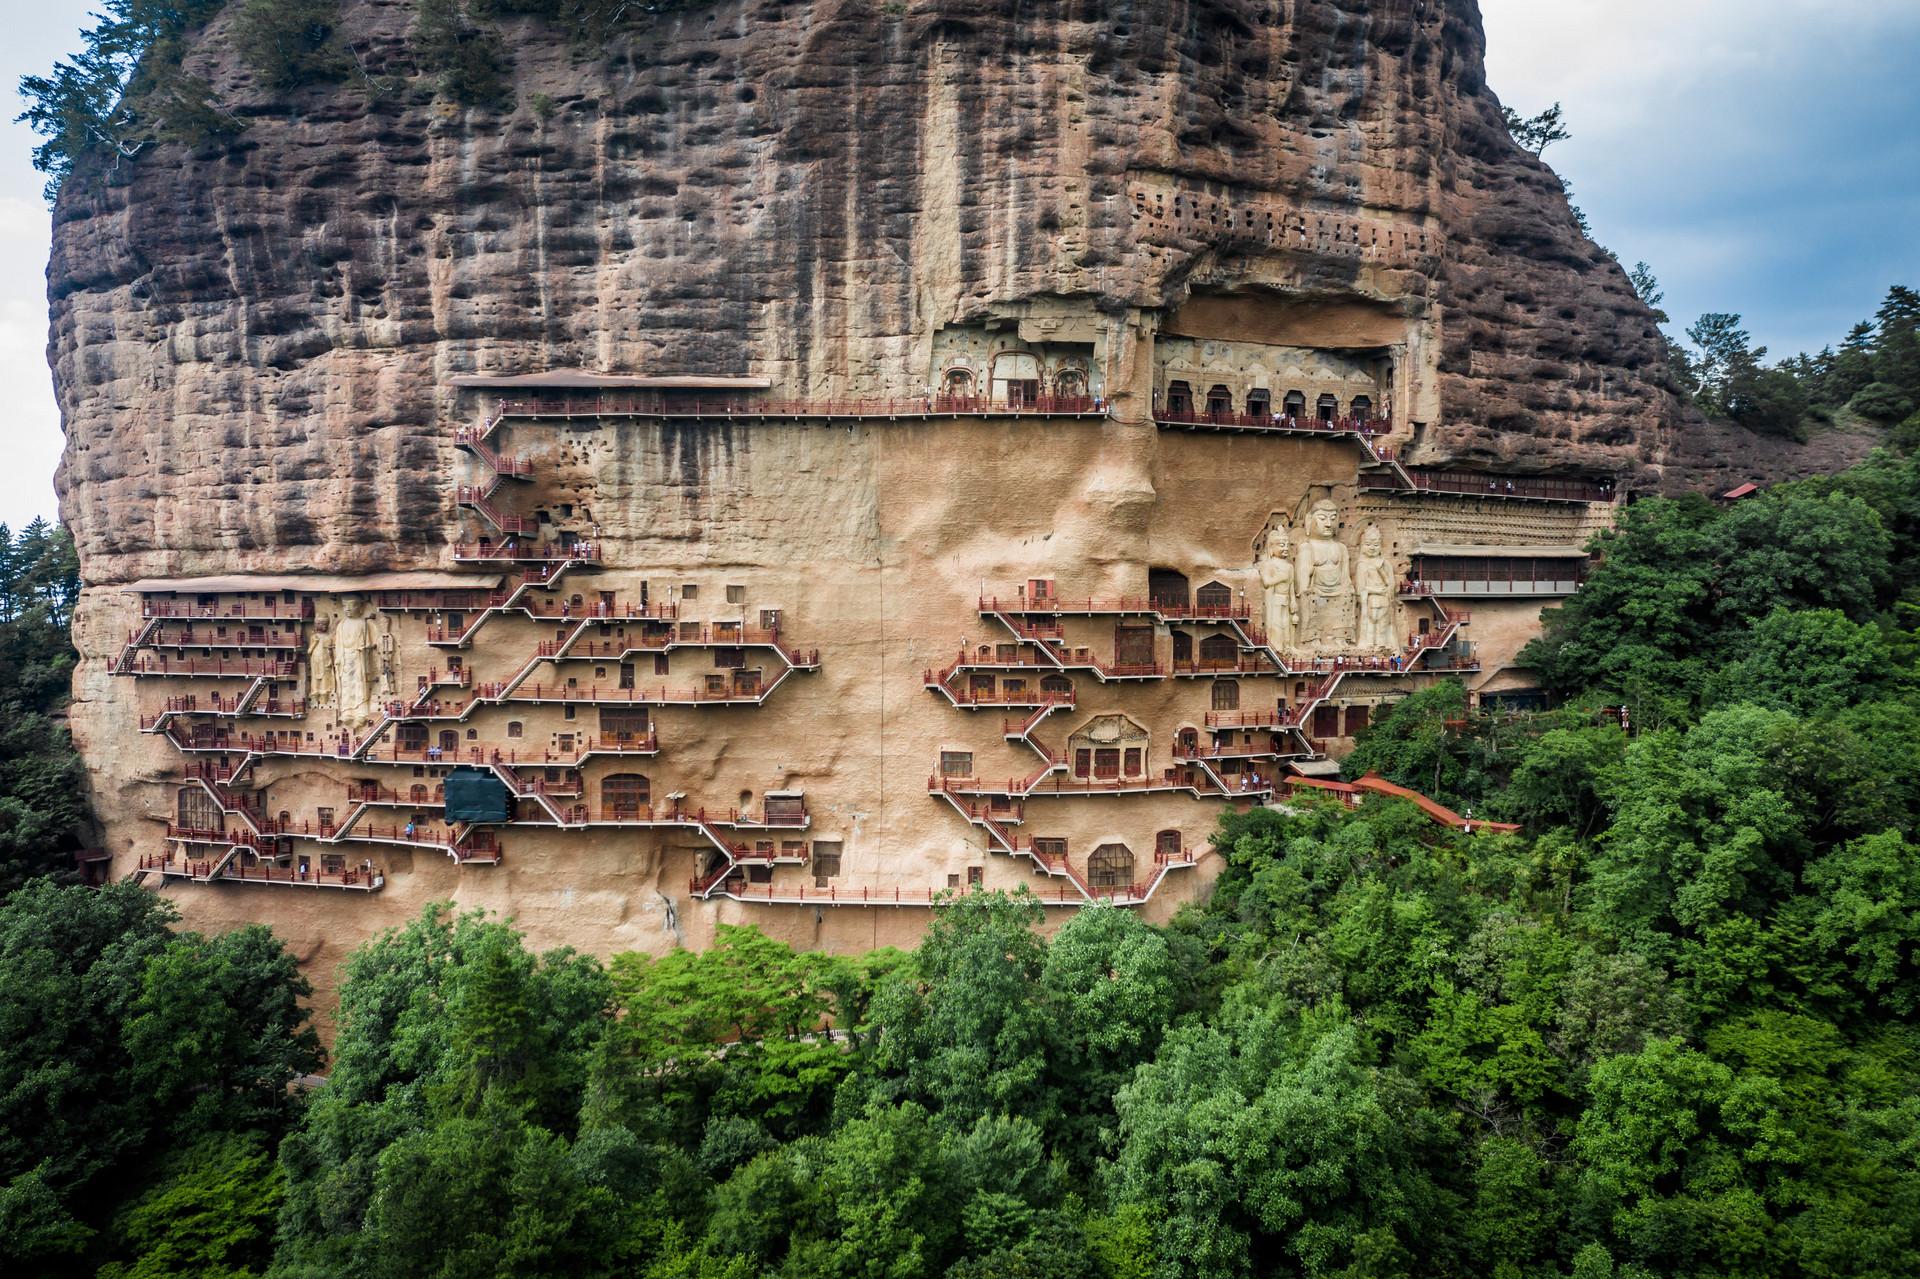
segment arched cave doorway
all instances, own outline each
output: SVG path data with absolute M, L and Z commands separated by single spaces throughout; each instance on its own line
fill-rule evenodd
M 602 806 L 609 820 L 637 820 L 650 805 L 650 779 L 644 774 L 612 774 L 603 779 L 601 789 Z
M 1148 597 L 1155 606 L 1169 606 L 1182 609 L 1187 608 L 1189 597 L 1189 585 L 1187 577 L 1178 571 L 1162 567 L 1150 567 L 1148 573 Z

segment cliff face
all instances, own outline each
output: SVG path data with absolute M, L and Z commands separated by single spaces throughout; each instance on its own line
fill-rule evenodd
M 122 582 L 145 574 L 304 567 L 343 572 L 441 562 L 454 520 L 449 474 L 450 374 L 556 367 L 761 374 L 785 395 L 921 394 L 930 332 L 1064 298 L 1111 318 L 1175 307 L 1197 292 L 1376 298 L 1432 324 L 1434 393 L 1417 458 L 1628 474 L 1656 462 L 1670 415 L 1653 325 L 1615 264 L 1580 236 L 1553 175 L 1509 142 L 1483 80 L 1481 27 L 1473 0 L 1135 0 L 720 3 L 671 18 L 607 49 L 581 50 L 538 19 L 502 23 L 518 106 L 488 111 L 436 102 L 406 43 L 414 8 L 403 0 L 342 0 L 342 30 L 370 78 L 274 94 L 233 53 L 221 18 L 198 36 L 187 61 L 250 126 L 228 145 L 156 148 L 62 195 L 51 264 L 52 354 L 69 441 L 60 487 L 90 583 Z M 1145 419 L 1146 381 L 1109 375 L 1117 418 Z

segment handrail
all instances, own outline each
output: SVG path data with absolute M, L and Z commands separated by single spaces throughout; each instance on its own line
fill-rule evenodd
M 1471 471 L 1451 471 L 1432 468 L 1406 468 L 1406 474 L 1415 491 L 1454 495 L 1595 503 L 1612 502 L 1619 494 L 1611 480 L 1576 479 L 1545 476 L 1507 476 Z
M 591 417 L 624 416 L 680 418 L 880 418 L 959 416 L 1106 416 L 1106 402 L 1098 397 L 1040 397 L 1016 400 L 992 400 L 985 397 L 928 396 L 893 398 L 830 399 L 749 399 L 737 396 L 720 398 L 655 394 L 603 394 L 502 399 L 500 417 Z
M 1392 432 L 1392 420 L 1350 417 L 1326 419 L 1278 414 L 1253 414 L 1230 411 L 1215 412 L 1193 408 L 1179 409 L 1156 405 L 1152 412 L 1156 424 L 1215 426 L 1295 432 L 1334 434 L 1383 435 Z

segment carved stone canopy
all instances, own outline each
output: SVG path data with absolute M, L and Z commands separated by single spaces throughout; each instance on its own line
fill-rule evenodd
M 1140 742 L 1146 742 L 1150 735 L 1146 729 L 1125 715 L 1111 714 L 1096 717 L 1088 721 L 1071 735 L 1074 740 L 1083 740 L 1100 745 Z

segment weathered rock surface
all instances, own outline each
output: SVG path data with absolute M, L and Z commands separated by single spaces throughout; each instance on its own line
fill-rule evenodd
M 571 47 L 557 28 L 530 18 L 503 23 L 518 106 L 503 112 L 434 102 L 422 74 L 411 92 L 371 93 L 362 80 L 273 94 L 235 57 L 220 18 L 197 38 L 189 62 L 251 126 L 226 147 L 161 146 L 62 196 L 51 267 L 52 353 L 70 444 L 60 483 L 90 581 L 290 564 L 341 571 L 439 560 L 451 523 L 443 379 L 455 372 L 565 366 L 761 373 L 790 394 L 919 393 L 929 329 L 1061 294 L 1108 310 L 1175 305 L 1193 290 L 1272 284 L 1298 296 L 1352 292 L 1431 305 L 1439 320 L 1441 413 L 1421 441 L 1422 457 L 1626 474 L 1661 460 L 1660 425 L 1673 417 L 1653 325 L 1614 263 L 1578 233 L 1554 175 L 1509 141 L 1484 80 L 1480 20 L 1472 0 L 1144 0 L 1137 4 L 924 0 L 906 4 L 759 1 L 698 8 L 606 50 Z M 361 65 L 374 77 L 414 74 L 403 0 L 342 0 L 342 27 Z
M 925 396 L 937 383 L 936 354 L 1030 341 L 1072 343 L 1112 414 L 1063 420 L 519 420 L 498 441 L 537 473 L 501 505 L 591 534 L 605 564 L 565 583 L 574 599 L 680 600 L 682 625 L 779 614 L 789 642 L 821 649 L 821 664 L 764 706 L 662 706 L 658 757 L 588 765 L 584 795 L 601 798 L 610 772 L 645 767 L 655 796 L 745 810 L 768 792 L 805 791 L 813 840 L 834 843 L 839 887 L 924 895 L 981 873 L 990 888 L 1034 879 L 928 789 L 948 752 L 976 752 L 983 776 L 1017 778 L 1036 766 L 996 715 L 934 696 L 926 679 L 966 647 L 1020 648 L 980 615 L 978 596 L 1048 577 L 1077 597 L 1143 592 L 1156 565 L 1245 595 L 1262 533 L 1328 498 L 1344 510 L 1349 544 L 1376 523 L 1403 565 L 1418 544 L 1578 548 L 1612 508 L 1363 492 L 1357 441 L 1157 430 L 1149 412 L 1170 350 L 1205 372 L 1237 342 L 1391 368 L 1377 402 L 1397 405 L 1390 445 L 1415 461 L 1656 482 L 1689 425 L 1666 390 L 1659 338 L 1616 263 L 1580 235 L 1553 174 L 1510 142 L 1486 86 L 1473 0 L 910 1 L 905 4 L 720 0 L 609 49 L 582 50 L 533 19 L 503 22 L 517 107 L 488 111 L 436 101 L 406 42 L 414 6 L 397 0 L 342 0 L 343 29 L 368 80 L 272 94 L 232 55 L 221 19 L 197 36 L 188 62 L 251 127 L 219 148 L 162 147 L 70 184 L 56 211 L 51 352 L 70 441 L 60 483 L 85 572 L 73 721 L 120 874 L 165 844 L 184 791 L 182 751 L 151 729 L 168 696 L 209 681 L 109 674 L 141 608 L 120 586 L 137 578 L 450 568 L 450 542 L 486 533 L 454 487 L 489 479 L 453 438 L 483 407 L 453 376 L 551 369 L 757 375 L 780 397 Z M 536 943 L 601 951 L 699 944 L 719 921 L 751 920 L 799 944 L 845 949 L 914 941 L 926 911 L 751 905 L 692 894 L 706 850 L 684 832 L 542 829 L 518 822 L 495 868 L 377 845 L 386 887 L 373 896 L 168 881 L 197 927 L 271 916 L 325 988 L 350 945 L 444 897 L 514 915 Z M 1306 680 L 1163 679 L 1114 684 L 1079 670 L 1074 710 L 1047 727 L 1055 747 L 1079 724 L 1130 717 L 1156 774 L 1211 712 L 1302 698 Z M 1027 833 L 1070 842 L 1077 863 L 1099 846 L 1202 848 L 1228 796 L 1162 793 L 1037 799 Z M 444 769 L 347 765 L 295 755 L 264 760 L 249 778 L 263 810 L 303 822 L 338 808 L 345 782 L 428 786 Z M 593 708 L 495 706 L 443 740 L 452 751 L 572 749 Z M 1541 601 L 1519 596 L 1474 606 L 1484 680 L 1525 683 L 1510 667 Z M 481 684 L 512 677 L 554 632 L 531 618 L 496 617 L 463 656 Z M 389 616 L 402 692 L 453 655 L 429 642 L 425 612 Z M 1381 677 L 1345 689 L 1337 737 L 1411 681 Z M 712 679 L 718 658 L 696 650 L 641 678 Z M 1218 869 L 1203 860 L 1147 908 L 1168 913 Z M 1071 640 L 1114 655 L 1118 629 L 1081 618 Z M 1202 638 L 1157 627 L 1154 662 Z M 587 660 L 564 672 L 592 686 L 626 676 Z M 304 712 L 292 726 L 315 743 L 337 727 Z M 1397 635 L 1432 619 L 1402 600 Z

